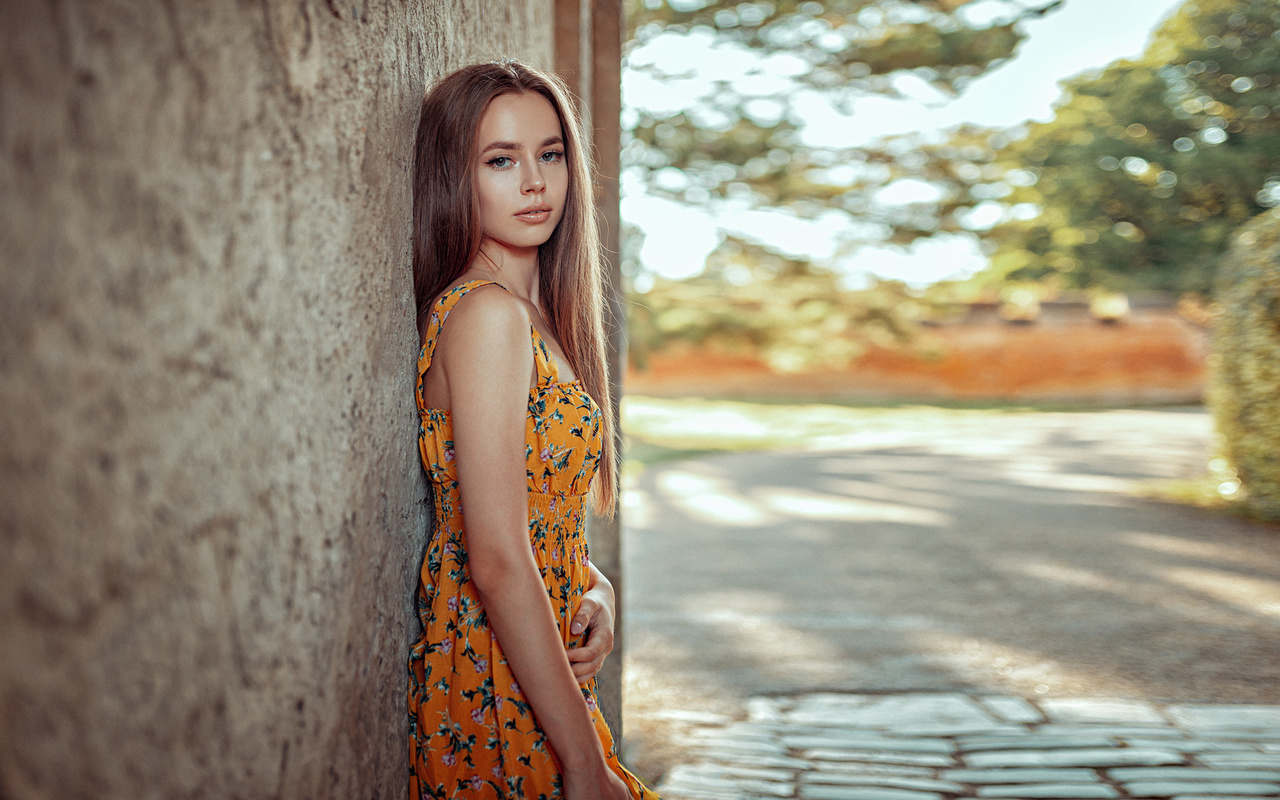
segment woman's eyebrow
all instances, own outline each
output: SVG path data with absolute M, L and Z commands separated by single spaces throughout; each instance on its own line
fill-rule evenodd
M 482 150 L 482 154 L 492 150 L 518 150 L 522 148 L 519 143 L 503 141 L 498 141 L 490 144 Z M 541 143 L 540 148 L 546 147 L 558 144 L 563 144 L 563 138 L 558 135 L 547 138 Z

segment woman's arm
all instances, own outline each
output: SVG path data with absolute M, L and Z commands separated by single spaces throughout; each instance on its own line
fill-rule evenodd
M 588 590 L 584 595 L 570 626 L 570 632 L 575 635 L 587 630 L 587 639 L 582 646 L 569 649 L 567 653 L 574 674 L 579 682 L 584 683 L 598 674 L 606 658 L 613 649 L 616 614 L 616 597 L 612 585 L 605 576 L 595 565 L 588 562 L 591 576 Z
M 454 309 L 437 348 L 451 414 L 470 573 L 491 626 L 522 689 L 563 768 L 566 785 L 587 796 L 607 798 L 628 796 L 621 781 L 609 770 L 592 720 L 569 663 L 553 611 L 529 543 L 525 427 L 530 382 L 534 372 L 529 319 L 520 303 L 497 287 L 480 287 Z

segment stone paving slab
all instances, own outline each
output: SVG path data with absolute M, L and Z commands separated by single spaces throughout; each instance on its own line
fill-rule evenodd
M 1078 800 L 1130 798 L 1176 800 L 1280 797 L 1280 706 L 1201 704 L 1160 704 L 1108 698 L 1064 699 L 917 693 L 879 695 L 823 693 L 792 697 L 755 697 L 740 717 L 685 717 L 679 743 L 688 746 L 691 763 L 671 768 L 658 789 L 665 800 L 761 800 L 778 797 L 805 800 Z
M 1047 736 L 1076 736 L 1105 735 L 1113 737 L 1146 737 L 1169 738 L 1186 738 L 1187 732 L 1176 728 L 1170 727 L 1168 723 L 1139 725 L 1105 724 L 1082 724 L 1053 723 L 1036 726 L 1037 733 Z M 1221 736 L 1216 731 L 1213 736 Z
M 1280 768 L 1280 755 L 1257 753 L 1207 753 L 1197 756 L 1197 760 L 1207 766 L 1233 768 Z
M 789 756 L 736 755 L 724 762 L 741 767 L 753 767 L 776 768 L 794 772 L 807 770 L 813 768 L 813 762 Z
M 943 800 L 943 794 L 903 789 L 861 786 L 842 786 L 812 785 L 802 787 L 798 796 L 807 800 Z
M 844 701 L 832 701 L 830 695 L 820 695 L 818 700 L 808 699 L 800 701 L 795 709 L 783 715 L 785 720 L 795 723 L 816 723 L 858 728 L 890 728 L 896 730 L 908 729 L 914 726 L 953 726 L 980 729 L 999 726 L 1002 722 L 969 696 L 957 694 L 919 694 L 872 697 L 862 696 L 858 702 L 855 695 Z
M 1117 798 L 1121 795 L 1114 787 L 1104 784 L 1049 784 L 1004 785 L 979 787 L 976 795 L 981 798 L 1016 798 L 1023 800 L 1030 798 L 1044 798 L 1048 800 L 1087 800 L 1097 798 Z
M 1241 795 L 1259 797 L 1275 797 L 1280 795 L 1280 783 L 1270 782 L 1230 782 L 1208 781 L 1155 781 L 1126 783 L 1122 785 L 1130 796 L 1137 798 L 1164 798 L 1188 794 L 1213 795 Z
M 802 776 L 802 786 L 817 784 L 852 786 L 875 786 L 957 794 L 964 792 L 964 787 L 952 781 L 931 778 L 872 775 L 835 771 L 837 772 L 817 772 Z
M 1177 795 L 1170 800 L 1257 800 L 1257 796 L 1225 795 Z
M 870 764 L 854 762 L 825 760 L 827 761 L 812 761 L 813 769 L 828 772 L 839 772 L 849 774 L 857 774 L 891 776 L 928 777 L 937 773 L 934 767 L 886 764 Z
M 1043 714 L 1034 705 L 1019 697 L 996 696 L 975 698 L 984 708 L 996 718 L 1008 723 L 1038 723 L 1044 721 Z
M 794 735 L 783 734 L 780 738 L 784 745 L 793 749 L 840 748 L 894 752 L 929 753 L 951 754 L 955 749 L 955 743 L 947 739 L 935 738 L 872 737 L 847 731 L 839 734 L 830 733 L 819 735 L 808 734 Z
M 1116 747 L 1117 740 L 1111 737 L 1098 735 L 1088 736 L 1041 736 L 1024 732 L 1019 736 L 983 737 L 966 737 L 959 740 L 960 749 L 966 753 L 993 751 L 1042 749 L 1047 750 L 1057 750 Z
M 1125 737 L 1120 740 L 1125 746 L 1136 747 L 1171 747 L 1185 753 L 1236 752 L 1245 752 L 1256 753 L 1260 745 L 1255 741 L 1244 739 L 1222 740 L 1198 739 L 1187 739 L 1180 741 L 1170 742 L 1168 738 L 1162 739 L 1148 739 Z
M 1108 777 L 1116 781 L 1139 781 L 1179 779 L 1183 780 L 1262 781 L 1280 782 L 1280 770 L 1252 769 L 1216 769 L 1204 767 L 1139 767 L 1111 769 L 1107 771 Z
M 1161 724 L 1167 722 L 1152 703 L 1123 700 L 1102 700 L 1083 698 L 1042 699 L 1040 706 L 1051 722 L 1102 723 L 1106 724 L 1117 723 L 1123 724 L 1144 723 Z
M 966 757 L 966 763 L 975 767 L 1092 767 L 1096 768 L 1137 765 L 1161 765 L 1181 763 L 1186 757 L 1170 749 L 1142 748 L 1116 748 L 1062 749 L 1060 750 L 1021 750 L 975 753 Z
M 968 736 L 982 736 L 1015 735 L 1021 732 L 1021 726 L 1007 724 L 993 725 L 976 723 L 977 724 L 914 724 L 899 726 L 894 732 L 900 735 L 926 737 L 949 738 Z
M 814 760 L 849 761 L 878 764 L 915 765 L 937 767 L 950 767 L 956 764 L 950 755 L 926 753 L 894 752 L 831 748 L 822 748 L 803 751 L 807 758 Z
M 774 737 L 751 738 L 730 735 L 721 737 L 705 736 L 690 744 L 702 749 L 719 749 L 766 754 L 783 754 L 786 748 Z
M 1175 720 L 1186 726 L 1193 728 L 1215 728 L 1266 730 L 1280 733 L 1280 707 L 1275 706 L 1208 704 L 1195 705 L 1181 704 L 1169 706 L 1168 712 Z
M 1096 783 L 1102 779 L 1096 770 L 1081 768 L 1024 768 L 1011 768 L 1009 769 L 961 769 L 949 770 L 942 773 L 944 778 L 962 783 L 979 785 L 1055 783 Z

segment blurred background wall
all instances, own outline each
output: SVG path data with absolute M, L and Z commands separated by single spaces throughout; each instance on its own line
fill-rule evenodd
M 554 3 L 511 0 L 391 3 L 4 2 L 0 37 L 0 521 L 0 796 L 7 798 L 363 798 L 403 796 L 406 766 L 404 653 L 413 631 L 411 598 L 425 535 L 424 490 L 416 453 L 411 364 L 415 350 L 409 245 L 411 149 L 421 95 L 430 81 L 464 63 L 511 54 L 551 67 Z
M 1202 403 L 1208 382 L 1209 326 L 1194 319 L 1194 308 L 1176 305 L 1169 298 L 1155 297 L 1144 303 L 1138 297 L 1126 302 L 1123 316 L 1098 318 L 1088 302 L 1064 300 L 1036 303 L 1032 310 L 983 301 L 956 305 L 943 319 L 922 324 L 901 342 L 867 343 L 847 365 L 805 365 L 781 375 L 761 353 L 678 343 L 647 355 L 644 369 L 633 367 L 627 377 L 628 391 L 644 395 L 765 397 L 777 400 L 890 401 L 1032 402 L 1077 404 Z

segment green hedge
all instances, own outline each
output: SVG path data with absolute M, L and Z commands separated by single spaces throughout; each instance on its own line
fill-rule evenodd
M 1248 508 L 1265 519 L 1280 520 L 1280 215 L 1274 211 L 1261 214 L 1242 227 L 1219 266 L 1216 281 L 1216 298 L 1222 310 L 1214 331 L 1214 375 L 1210 401 L 1225 455 L 1238 476 Z

